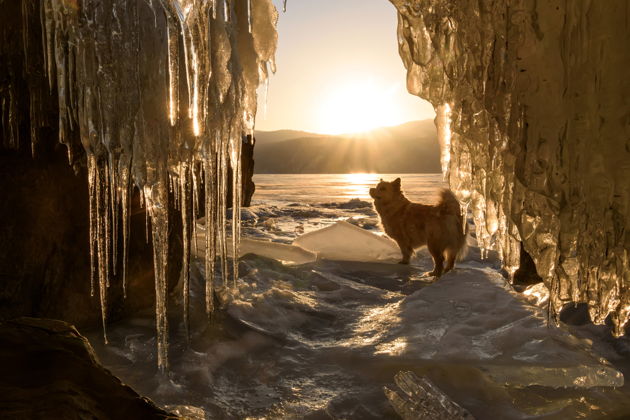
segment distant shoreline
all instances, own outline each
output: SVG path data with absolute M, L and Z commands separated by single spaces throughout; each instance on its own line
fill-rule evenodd
M 358 171 L 356 172 L 345 172 L 341 173 L 335 172 L 273 172 L 254 172 L 254 176 L 259 175 L 354 175 L 358 174 L 381 175 L 422 175 L 435 175 L 442 174 L 442 171 L 434 172 L 362 172 Z
M 338 174 L 361 173 L 399 173 L 403 174 L 426 173 L 441 173 L 440 150 L 437 138 L 437 132 L 433 119 L 405 123 L 398 126 L 379 128 L 366 133 L 350 135 L 321 135 L 292 130 L 280 130 L 276 132 L 257 132 L 254 150 L 254 174 Z

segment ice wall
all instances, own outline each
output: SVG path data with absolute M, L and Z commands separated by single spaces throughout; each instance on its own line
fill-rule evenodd
M 92 292 L 100 297 L 104 329 L 106 324 L 109 278 L 117 269 L 125 272 L 131 189 L 137 186 L 146 210 L 153 243 L 158 341 L 158 366 L 167 368 L 167 287 L 169 196 L 181 212 L 184 249 L 182 276 L 186 312 L 188 305 L 188 267 L 196 217 L 205 216 L 209 227 L 206 235 L 207 311 L 212 312 L 215 257 L 220 256 L 223 281 L 232 283 L 238 275 L 236 261 L 230 268 L 226 256 L 227 236 L 239 238 L 240 196 L 240 151 L 244 136 L 253 132 L 256 109 L 256 89 L 274 68 L 277 12 L 270 0 L 23 0 L 22 17 L 25 26 L 37 16 L 42 28 L 42 43 L 29 42 L 28 27 L 23 27 L 24 56 L 28 59 L 33 49 L 44 49 L 44 68 L 39 71 L 48 79 L 50 92 L 58 98 L 60 143 L 67 145 L 70 163 L 74 165 L 73 143 L 78 135 L 85 151 L 89 177 L 90 207 L 90 250 L 92 266 Z M 9 145 L 15 145 L 21 140 L 11 134 L 11 126 L 17 125 L 10 85 L 2 93 L 2 117 Z M 37 100 L 42 94 L 34 83 L 30 88 L 32 127 L 45 117 Z M 233 212 L 232 232 L 226 232 L 226 211 L 229 206 Z M 229 241 L 233 255 L 238 255 L 239 241 Z M 232 182 L 232 203 L 226 201 L 229 178 Z M 228 166 L 234 169 L 235 176 L 228 178 Z M 116 252 L 122 240 L 123 256 Z
M 535 0 L 390 0 L 399 12 L 398 40 L 400 53 L 406 67 L 408 91 L 432 102 L 436 109 L 444 173 L 461 202 L 473 210 L 480 246 L 499 250 L 507 270 L 513 274 L 519 263 L 519 240 L 534 259 L 538 271 L 551 291 L 551 314 L 556 314 L 566 302 L 588 302 L 593 321 L 601 324 L 610 313 L 617 334 L 621 334 L 630 314 L 630 105 L 630 82 L 626 74 L 630 65 L 630 3 L 625 0 L 593 1 Z

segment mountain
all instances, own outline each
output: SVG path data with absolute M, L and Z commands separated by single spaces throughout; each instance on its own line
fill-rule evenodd
M 379 128 L 366 133 L 347 135 L 325 135 L 292 130 L 284 130 L 268 132 L 256 132 L 256 145 L 254 151 L 255 173 L 293 173 L 297 174 L 314 173 L 346 173 L 361 172 L 384 173 L 440 173 L 440 154 L 434 120 L 411 121 L 398 126 Z
M 294 139 L 304 137 L 330 137 L 324 134 L 311 133 L 303 131 L 295 130 L 283 129 L 285 130 L 271 131 L 255 131 L 256 140 L 258 145 L 271 144 Z

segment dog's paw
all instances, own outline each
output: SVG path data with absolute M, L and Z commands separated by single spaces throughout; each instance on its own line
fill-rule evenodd
M 409 261 L 402 260 L 398 262 L 398 264 L 407 265 L 409 265 Z

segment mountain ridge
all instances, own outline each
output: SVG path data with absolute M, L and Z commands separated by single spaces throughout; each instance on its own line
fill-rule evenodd
M 254 149 L 255 173 L 264 174 L 319 174 L 365 172 L 388 173 L 440 173 L 440 153 L 434 120 L 420 120 L 405 123 L 395 126 L 378 128 L 365 133 L 334 135 L 314 133 L 298 130 L 256 131 L 256 145 Z

